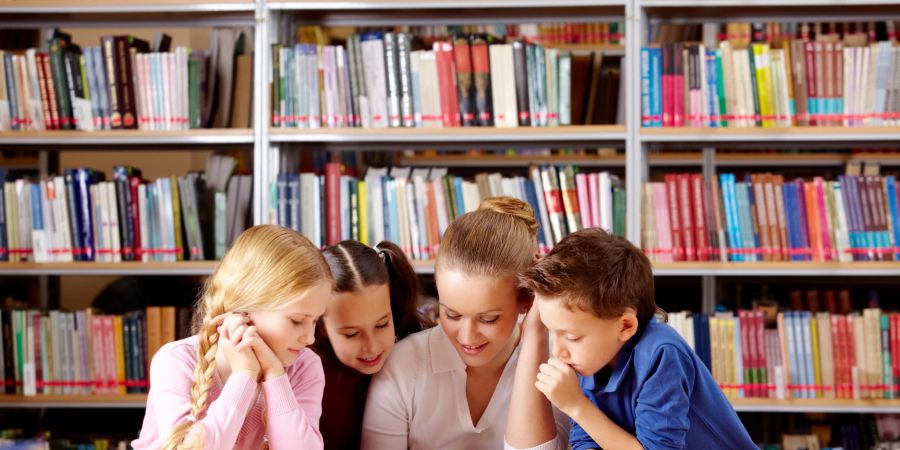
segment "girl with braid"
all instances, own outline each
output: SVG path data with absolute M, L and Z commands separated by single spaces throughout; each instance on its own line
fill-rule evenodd
M 195 313 L 198 324 L 195 336 L 167 344 L 153 357 L 150 372 L 151 387 L 140 437 L 131 444 L 136 449 L 295 449 L 323 449 L 323 442 L 319 429 L 322 395 L 325 381 L 320 358 L 306 347 L 314 342 L 316 321 L 324 312 L 333 287 L 331 273 L 319 250 L 300 234 L 283 227 L 260 225 L 243 232 L 206 282 Z
M 351 239 L 325 249 L 323 253 L 335 280 L 335 289 L 318 328 L 316 343 L 312 348 L 321 356 L 326 377 L 321 425 L 326 450 L 358 450 L 367 393 L 372 375 L 380 371 L 394 348 L 395 341 L 432 325 L 417 312 L 418 294 L 417 277 L 408 259 L 397 245 L 385 240 L 373 248 Z

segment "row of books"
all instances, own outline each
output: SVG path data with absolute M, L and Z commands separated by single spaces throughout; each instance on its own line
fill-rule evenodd
M 618 234 L 624 233 L 625 207 L 625 189 L 619 178 L 606 172 L 576 174 L 573 167 L 532 166 L 528 176 L 503 177 L 500 173 L 478 173 L 473 181 L 449 174 L 446 168 L 370 167 L 362 178 L 343 174 L 340 163 L 327 163 L 324 176 L 313 173 L 279 174 L 271 206 L 274 222 L 299 231 L 321 246 L 332 245 L 344 239 L 355 239 L 365 243 L 375 243 L 385 239 L 395 242 L 413 259 L 427 260 L 435 258 L 443 232 L 454 218 L 476 209 L 482 199 L 492 196 L 511 196 L 529 203 L 534 210 L 539 226 L 537 239 L 541 251 L 546 252 L 569 233 L 585 227 L 602 227 Z
M 526 39 L 530 42 L 541 43 L 547 45 L 571 44 L 624 45 L 625 27 L 624 22 L 594 22 L 592 23 L 489 24 L 399 26 L 389 31 L 411 33 L 420 38 L 427 46 L 438 40 L 446 40 L 460 34 L 479 34 L 501 39 Z M 297 42 L 324 45 L 336 36 L 330 34 L 331 29 L 311 25 L 298 27 Z
M 692 347 L 707 365 L 727 396 L 733 398 L 755 397 L 772 398 L 900 398 L 900 313 L 887 313 L 878 308 L 867 308 L 860 312 L 840 314 L 830 312 L 786 311 L 777 313 L 776 329 L 765 328 L 764 312 L 758 309 L 716 313 L 711 315 L 683 312 L 669 313 L 669 323 Z
M 171 38 L 158 39 L 152 53 L 148 42 L 130 35 L 103 36 L 99 47 L 78 47 L 67 34 L 55 30 L 46 50 L 31 48 L 21 54 L 0 50 L 0 130 L 39 130 L 74 129 L 89 131 L 109 129 L 178 130 L 207 127 L 248 127 L 252 65 L 251 54 L 244 54 L 244 33 L 238 29 L 212 30 L 212 51 L 193 51 L 187 47 L 170 48 Z
M 247 227 L 253 177 L 249 175 L 231 175 L 235 162 L 231 157 L 214 155 L 209 158 L 207 173 L 191 172 L 184 176 L 172 176 L 149 181 L 143 179 L 140 170 L 129 166 L 115 166 L 112 181 L 107 181 L 104 173 L 88 168 L 67 169 L 64 175 L 33 181 L 29 179 L 7 180 L 0 171 L 2 199 L 0 207 L 0 260 L 44 262 L 95 261 L 101 262 L 202 260 L 220 258 L 229 244 Z
M 798 38 L 806 40 L 839 41 L 854 43 L 888 41 L 894 44 L 898 41 L 900 22 L 894 21 L 881 21 L 855 22 L 851 21 L 801 22 L 776 21 L 768 22 L 672 22 L 654 21 L 647 26 L 647 41 L 652 43 L 701 42 L 710 45 L 718 41 L 728 41 L 739 47 L 746 47 L 752 42 L 768 43 L 779 48 L 784 41 Z
M 461 35 L 449 40 L 435 41 L 429 49 L 413 50 L 413 36 L 407 33 L 372 32 L 349 36 L 345 45 L 298 44 L 291 47 L 277 45 L 273 46 L 273 126 L 310 128 L 329 127 L 431 127 L 494 126 L 499 127 L 571 125 L 571 53 L 520 40 L 501 44 L 484 35 Z
M 667 174 L 662 182 L 645 182 L 642 192 L 642 246 L 654 261 L 692 261 L 696 260 L 747 261 L 841 261 L 896 260 L 899 256 L 897 246 L 900 241 L 900 220 L 896 179 L 892 176 L 858 175 L 840 175 L 837 181 L 827 181 L 822 178 L 785 180 L 782 175 L 769 173 L 747 174 L 743 181 L 738 181 L 733 173 L 724 173 L 715 178 L 705 179 L 699 174 Z
M 188 336 L 190 309 L 168 307 L 149 307 L 144 311 L 135 311 L 120 315 L 101 314 L 91 309 L 69 312 L 54 310 L 44 312 L 36 310 L 0 310 L 0 382 L 8 393 L 29 395 L 44 394 L 118 394 L 147 392 L 148 375 L 151 358 L 163 344 Z
M 641 97 L 642 127 L 726 127 L 855 126 L 896 126 L 900 120 L 900 52 L 887 41 L 860 46 L 850 46 L 840 42 L 790 40 L 783 48 L 775 48 L 765 43 L 754 43 L 748 48 L 735 48 L 728 42 L 721 42 L 715 48 L 700 44 L 675 43 L 642 49 Z

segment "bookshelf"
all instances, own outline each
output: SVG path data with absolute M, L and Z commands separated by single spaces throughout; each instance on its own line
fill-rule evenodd
M 255 54 L 252 128 L 174 132 L 113 131 L 97 132 L 0 132 L 0 147 L 175 147 L 252 145 L 254 150 L 254 223 L 269 222 L 268 193 L 278 171 L 278 155 L 310 148 L 360 149 L 400 149 L 492 144 L 520 147 L 536 144 L 543 146 L 608 145 L 626 149 L 624 155 L 596 158 L 572 157 L 407 157 L 405 165 L 478 168 L 515 167 L 549 163 L 624 168 L 627 191 L 627 238 L 639 244 L 642 212 L 638 192 L 651 167 L 701 167 L 706 174 L 714 172 L 716 165 L 735 167 L 814 167 L 839 166 L 853 160 L 900 164 L 900 155 L 879 153 L 835 154 L 830 153 L 782 155 L 743 153 L 716 153 L 716 147 L 775 147 L 785 144 L 806 144 L 817 148 L 859 143 L 887 146 L 900 141 L 900 128 L 858 127 L 687 129 L 640 129 L 640 84 L 634 81 L 640 72 L 639 54 L 644 31 L 652 21 L 704 19 L 790 19 L 813 10 L 816 18 L 840 18 L 850 8 L 860 8 L 860 14 L 870 14 L 880 6 L 897 5 L 892 0 L 757 0 L 749 4 L 738 0 L 516 0 L 250 1 L 232 0 L 208 1 L 159 0 L 152 2 L 93 0 L 87 2 L 10 0 L 0 3 L 0 23 L 6 25 L 24 18 L 30 23 L 52 24 L 63 13 L 71 24 L 83 17 L 92 25 L 125 21 L 133 24 L 187 23 L 200 18 L 203 24 L 223 20 L 255 23 Z M 271 44 L 277 42 L 289 24 L 364 25 L 483 23 L 501 21 L 626 21 L 625 45 L 558 44 L 553 47 L 574 52 L 591 51 L 625 55 L 628 59 L 624 104 L 627 124 L 532 128 L 342 129 L 269 128 L 269 78 L 272 72 Z M 715 297 L 715 277 L 886 277 L 900 277 L 900 262 L 810 263 L 655 263 L 654 272 L 659 277 L 701 277 L 705 309 L 712 307 Z M 214 270 L 216 262 L 189 263 L 134 263 L 0 264 L 0 275 L 54 276 L 59 275 L 207 275 Z M 834 412 L 839 413 L 900 412 L 899 400 L 808 400 L 734 399 L 733 404 L 739 412 Z M 0 407 L 57 408 L 142 408 L 147 396 L 41 396 L 36 397 L 0 396 Z M 413 261 L 417 274 L 434 274 L 433 261 Z M 690 144 L 704 149 L 702 153 L 685 153 L 681 149 Z

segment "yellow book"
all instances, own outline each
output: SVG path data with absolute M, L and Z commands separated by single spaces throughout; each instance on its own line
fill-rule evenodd
M 119 394 L 125 394 L 126 390 L 125 381 L 126 381 L 125 364 L 124 338 L 123 335 L 123 317 L 117 315 L 113 317 L 113 329 L 115 350 L 116 366 L 116 372 L 117 390 Z
M 810 328 L 812 353 L 814 377 L 814 383 L 817 387 L 822 385 L 821 361 L 819 347 L 819 337 L 818 326 L 816 318 L 811 316 L 810 319 Z M 823 391 L 819 390 L 815 390 L 815 397 L 819 398 L 823 397 Z
M 366 185 L 365 181 L 361 180 L 358 183 L 358 199 L 359 231 L 359 241 L 364 244 L 369 245 L 369 234 L 368 215 L 367 206 Z
M 181 206 L 180 208 L 180 195 L 178 181 L 177 177 L 173 175 L 170 179 L 172 198 L 173 217 L 175 238 L 176 254 L 176 261 L 183 261 L 184 245 L 182 237 Z
M 725 353 L 724 351 L 726 374 L 726 383 L 733 386 L 737 380 L 736 374 L 735 353 L 735 326 L 733 317 L 726 317 L 719 323 L 724 325 L 725 335 Z M 738 389 L 732 387 L 727 390 L 729 397 L 733 398 L 737 397 Z
M 752 44 L 752 50 L 757 80 L 757 85 L 760 113 L 762 117 L 762 126 L 765 128 L 770 127 L 774 127 L 773 114 L 773 93 L 771 79 L 771 67 L 769 63 L 769 48 L 768 44 Z
M 776 322 L 779 339 L 780 353 L 782 357 L 781 361 L 776 361 L 776 365 L 780 365 L 783 367 L 784 379 L 786 385 L 790 379 L 790 366 L 788 356 L 787 339 L 786 335 L 787 331 L 783 312 L 779 312 L 776 317 Z M 786 396 L 791 397 L 791 391 L 789 389 Z
M 714 316 L 709 316 L 709 328 L 711 352 L 711 369 L 713 377 L 721 386 L 725 381 L 720 367 L 721 359 L 719 352 L 720 347 L 719 343 L 720 341 L 719 334 L 718 319 Z

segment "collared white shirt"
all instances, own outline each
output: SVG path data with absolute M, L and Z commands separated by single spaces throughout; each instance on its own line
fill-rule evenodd
M 441 328 L 435 327 L 409 336 L 397 344 L 382 370 L 374 376 L 368 392 L 362 432 L 362 450 L 424 449 L 475 449 L 480 450 L 503 449 L 507 419 L 519 350 L 517 346 L 506 364 L 492 396 L 477 425 L 473 425 L 466 396 L 466 366 Z M 548 449 L 566 448 L 570 420 L 563 414 L 554 409 L 558 434 L 558 439 L 535 448 Z

